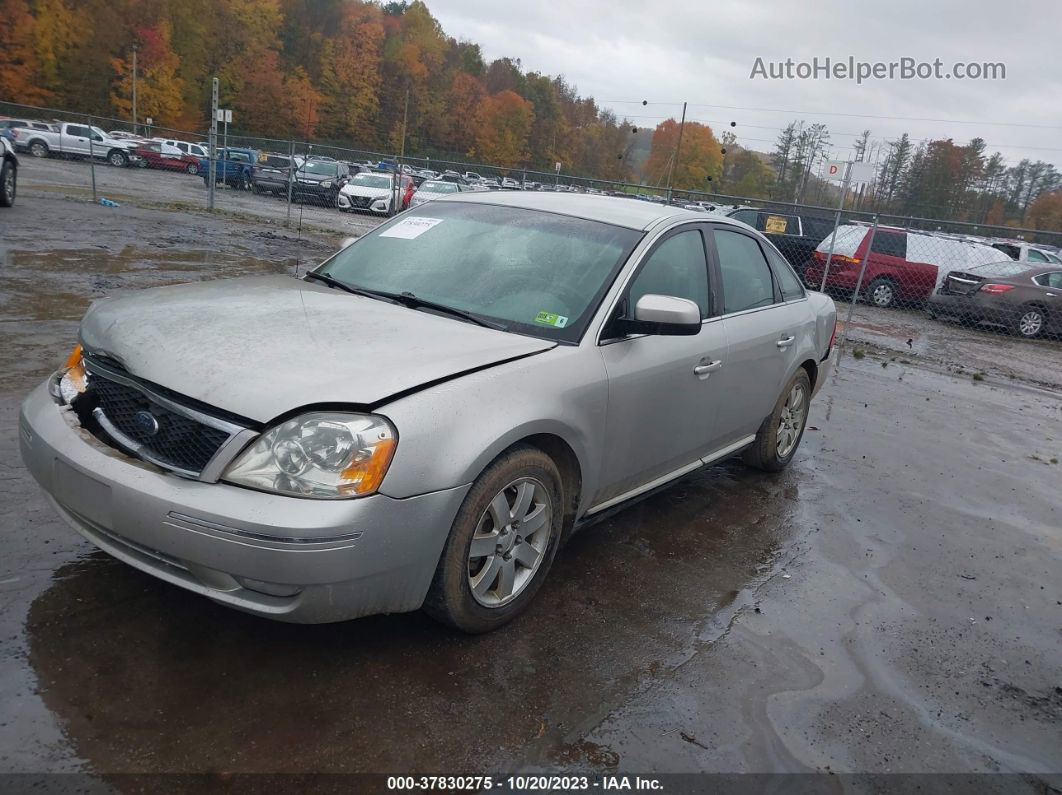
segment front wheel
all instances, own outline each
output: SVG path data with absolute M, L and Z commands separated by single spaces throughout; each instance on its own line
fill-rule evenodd
M 145 158 L 141 158 L 137 163 L 137 166 L 142 169 L 148 168 L 148 163 Z
M 423 607 L 435 619 L 469 633 L 483 633 L 504 625 L 526 609 L 543 582 L 552 563 L 562 533 L 564 490 L 558 470 L 551 458 L 536 448 L 520 445 L 501 455 L 476 479 L 457 514 Z
M 799 445 L 806 425 L 811 395 L 811 383 L 807 371 L 801 367 L 789 382 L 771 414 L 761 424 L 754 442 L 744 453 L 744 462 L 755 468 L 771 472 L 781 471 L 790 463 Z
M 123 152 L 117 150 L 110 152 L 107 159 L 110 164 L 115 167 L 124 167 L 128 165 L 129 161 L 128 156 Z

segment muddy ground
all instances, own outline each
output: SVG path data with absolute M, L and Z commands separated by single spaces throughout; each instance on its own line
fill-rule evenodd
M 324 258 L 347 229 L 326 216 L 300 236 L 269 219 L 164 211 L 135 196 L 119 209 L 98 207 L 47 186 L 54 162 L 27 167 L 17 208 L 0 212 L 0 368 L 0 687 L 0 772 L 82 772 L 98 777 L 98 787 L 125 790 L 130 782 L 106 774 L 148 772 L 262 772 L 507 773 L 512 771 L 627 772 L 1025 773 L 977 781 L 1000 791 L 1042 792 L 1062 771 L 1062 395 L 971 361 L 961 373 L 925 351 L 870 347 L 862 360 L 847 354 L 816 400 L 798 459 L 780 476 L 765 476 L 731 462 L 702 471 L 571 539 L 529 613 L 499 632 L 478 638 L 454 634 L 419 614 L 371 618 L 340 625 L 288 626 L 244 615 L 160 582 L 96 551 L 58 520 L 18 460 L 17 403 L 70 350 L 80 314 L 95 296 L 179 281 L 299 269 Z M 906 314 L 879 321 L 898 340 Z M 1021 344 L 993 337 L 978 352 Z M 1062 360 L 1045 353 L 1057 376 Z

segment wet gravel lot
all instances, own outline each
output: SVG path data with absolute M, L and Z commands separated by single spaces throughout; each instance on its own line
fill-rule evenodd
M 92 299 L 122 290 L 252 273 L 293 272 L 325 258 L 354 221 L 325 210 L 301 234 L 258 212 L 219 216 L 159 209 L 130 182 L 122 208 L 95 207 L 61 185 L 64 171 L 84 166 L 47 161 L 24 169 L 18 206 L 0 213 L 0 367 L 0 755 L 0 772 L 87 772 L 119 791 L 128 783 L 108 774 L 148 772 L 357 772 L 494 773 L 514 771 L 635 772 L 1023 773 L 997 782 L 1000 791 L 1043 792 L 1062 783 L 1062 464 L 1062 394 L 1033 384 L 1059 378 L 1062 360 L 1052 343 L 1030 346 L 986 331 L 949 339 L 939 329 L 905 344 L 921 317 L 859 315 L 886 330 L 860 361 L 848 355 L 818 396 L 796 463 L 780 476 L 764 476 L 732 462 L 704 470 L 571 539 L 529 613 L 499 632 L 478 638 L 454 634 L 419 614 L 371 618 L 340 625 L 290 626 L 239 614 L 147 576 L 100 553 L 61 523 L 21 465 L 17 450 L 16 411 L 23 394 L 60 363 L 74 342 L 77 320 Z M 157 175 L 112 170 L 111 179 L 159 181 Z M 993 372 L 1026 361 L 1027 378 Z M 963 364 L 963 346 L 992 361 Z

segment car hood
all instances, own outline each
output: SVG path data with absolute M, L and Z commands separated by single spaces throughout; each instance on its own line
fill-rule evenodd
M 392 192 L 392 188 L 376 188 L 352 183 L 348 183 L 342 187 L 340 192 L 349 196 L 388 197 Z
M 295 181 L 303 183 L 319 183 L 327 181 L 334 182 L 340 178 L 335 175 L 328 176 L 304 172 L 295 172 Z
M 262 423 L 291 410 L 313 404 L 377 405 L 398 394 L 464 373 L 553 348 L 555 343 L 491 329 L 421 310 L 415 310 L 282 275 L 222 280 L 149 289 L 95 302 L 81 323 L 81 342 L 87 351 L 114 359 L 133 375 L 205 403 Z

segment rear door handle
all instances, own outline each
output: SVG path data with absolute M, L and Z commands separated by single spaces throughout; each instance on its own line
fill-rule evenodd
M 795 341 L 795 336 L 789 335 L 778 340 L 776 344 L 778 348 L 783 349 L 783 350 L 791 345 Z
M 692 369 L 696 376 L 700 376 L 707 377 L 709 374 L 718 370 L 723 366 L 723 360 L 717 360 L 709 363 L 696 366 Z

